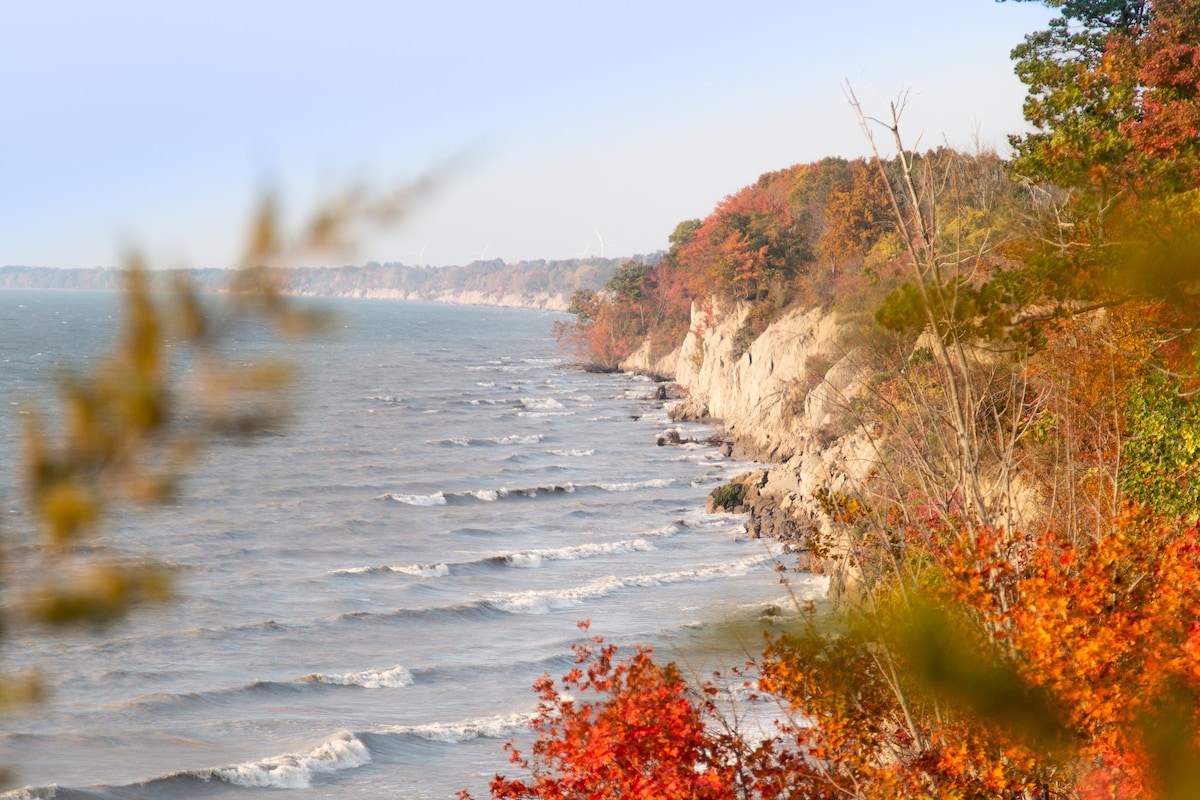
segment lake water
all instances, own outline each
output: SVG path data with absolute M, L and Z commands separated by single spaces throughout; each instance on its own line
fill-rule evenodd
M 705 426 L 670 422 L 650 383 L 627 376 L 590 374 L 571 369 L 549 334 L 556 315 L 547 312 L 378 301 L 335 301 L 338 334 L 289 346 L 286 354 L 304 370 L 294 390 L 297 416 L 285 433 L 250 445 L 220 444 L 194 469 L 179 503 L 116 517 L 94 545 L 99 552 L 153 556 L 175 566 L 180 601 L 140 611 L 102 633 L 14 631 L 3 643 L 4 668 L 42 670 L 53 695 L 41 706 L 0 716 L 0 763 L 16 772 L 17 795 L 71 797 L 449 798 L 464 787 L 483 798 L 493 772 L 510 772 L 503 742 L 523 738 L 537 699 L 529 687 L 539 675 L 566 673 L 581 620 L 624 649 L 643 642 L 701 675 L 744 658 L 724 630 L 786 600 L 767 544 L 745 538 L 741 517 L 703 514 L 704 497 L 716 484 L 747 468 L 706 446 L 657 447 L 655 438 L 675 426 L 687 437 L 708 437 Z M 0 291 L 0 444 L 13 463 L 19 448 L 16 398 L 46 398 L 58 364 L 82 365 L 102 351 L 115 326 L 116 298 L 105 294 Z M 29 532 L 12 470 L 0 477 L 3 535 L 19 543 Z M 823 595 L 823 578 L 792 580 L 801 597 Z M 261 357 L 265 344 L 248 334 L 240 346 L 248 360 Z

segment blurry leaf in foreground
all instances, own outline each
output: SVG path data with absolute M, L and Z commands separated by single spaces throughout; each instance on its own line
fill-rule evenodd
M 916 680 L 933 696 L 970 709 L 982 719 L 995 724 L 1009 736 L 1049 753 L 1063 750 L 1069 742 L 1069 733 L 1061 722 L 1061 715 L 1048 694 L 1024 681 L 1014 666 L 999 654 L 996 647 L 987 645 L 985 637 L 968 623 L 945 612 L 927 605 L 918 605 L 913 612 L 910 623 L 900 625 L 901 645 Z

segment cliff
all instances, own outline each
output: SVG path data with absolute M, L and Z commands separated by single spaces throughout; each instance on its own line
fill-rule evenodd
M 874 443 L 863 425 L 853 415 L 851 400 L 864 389 L 868 374 L 856 348 L 847 348 L 848 320 L 816 308 L 794 310 L 783 315 L 745 347 L 741 332 L 750 308 L 746 304 L 727 308 L 693 309 L 690 331 L 680 348 L 666 357 L 652 360 L 645 346 L 622 364 L 623 369 L 675 379 L 684 397 L 671 411 L 674 418 L 719 421 L 730 439 L 734 457 L 769 462 L 771 466 L 740 477 L 746 488 L 742 508 L 751 514 L 750 527 L 753 534 L 778 538 L 797 551 L 810 551 L 813 541 L 822 541 L 821 557 L 811 554 L 804 562 L 809 569 L 831 573 L 831 595 L 837 601 L 851 582 L 849 543 L 832 541 L 819 497 L 841 493 L 865 481 L 876 463 Z

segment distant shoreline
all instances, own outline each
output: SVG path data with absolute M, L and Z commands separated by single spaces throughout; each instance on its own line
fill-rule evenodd
M 299 297 L 314 297 L 412 300 L 456 304 L 566 311 L 575 291 L 601 291 L 620 265 L 628 262 L 657 263 L 662 253 L 646 256 L 636 255 L 628 259 L 595 258 L 507 263 L 501 260 L 478 261 L 465 266 L 431 267 L 372 262 L 364 266 L 322 267 L 301 267 L 281 269 L 283 294 Z M 0 266 L 0 289 L 19 289 L 121 291 L 123 270 L 109 267 L 72 268 Z M 167 290 L 178 276 L 184 276 L 198 292 L 225 293 L 233 270 L 203 269 L 149 270 L 151 288 Z

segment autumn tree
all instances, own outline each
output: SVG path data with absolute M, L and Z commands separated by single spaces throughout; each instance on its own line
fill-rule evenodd
M 733 740 L 712 734 L 706 726 L 705 713 L 712 701 L 694 693 L 674 664 L 660 665 L 654 662 L 650 650 L 640 648 L 629 659 L 617 659 L 617 648 L 598 637 L 575 648 L 577 666 L 562 678 L 560 685 L 546 675 L 534 686 L 541 699 L 532 727 L 539 735 L 526 758 L 510 742 L 511 761 L 524 775 L 513 780 L 499 775 L 491 783 L 491 796 L 497 800 L 593 798 L 600 800 L 643 798 L 650 800 L 723 800 L 738 797 L 737 760 L 731 757 Z

